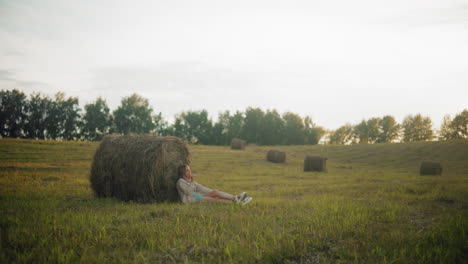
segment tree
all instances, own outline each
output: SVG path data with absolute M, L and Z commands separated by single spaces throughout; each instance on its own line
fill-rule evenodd
M 428 117 L 424 117 L 420 114 L 414 115 L 416 116 L 409 115 L 404 119 L 402 124 L 403 132 L 403 142 L 418 141 L 425 141 L 433 139 L 432 120 Z
M 223 131 L 222 134 L 226 136 L 224 137 L 225 141 L 222 145 L 229 145 L 232 139 L 235 138 L 240 138 L 241 136 L 242 130 L 244 126 L 244 114 L 241 112 L 237 111 L 233 114 L 231 115 L 229 111 L 225 111 L 224 113 L 219 114 L 218 121 L 219 124 L 223 127 Z
M 101 140 L 104 136 L 109 133 L 112 125 L 112 119 L 109 108 L 105 100 L 100 97 L 98 97 L 95 102 L 85 105 L 85 113 L 83 117 L 83 125 L 82 134 L 86 140 L 95 141 Z
M 378 139 L 380 134 L 380 123 L 381 119 L 379 118 L 372 118 L 368 120 L 362 120 L 359 124 L 355 126 L 353 131 L 356 137 L 359 138 L 359 143 L 364 144 L 373 143 L 377 142 Z
M 57 101 L 57 97 L 59 96 L 59 93 L 55 95 L 55 100 L 51 100 L 49 105 L 45 121 L 45 128 L 46 139 L 53 139 L 51 140 L 59 139 L 60 135 L 60 129 L 61 115 Z
M 304 118 L 304 126 L 305 140 L 305 144 L 309 144 L 314 145 L 319 143 L 320 139 L 324 136 L 326 132 L 324 128 L 315 125 L 312 121 L 311 117 L 308 116 Z
M 468 111 L 466 108 L 464 111 L 456 115 L 452 121 L 449 115 L 444 116 L 439 133 L 439 138 L 442 140 L 456 139 L 463 138 L 468 138 Z
M 277 111 L 275 109 L 271 110 L 267 110 L 263 118 L 262 125 L 260 129 L 259 141 L 258 144 L 265 145 L 275 145 L 284 144 L 285 140 L 285 125 L 283 120 Z
M 377 142 L 381 132 L 380 124 L 381 120 L 380 118 L 370 118 L 367 122 L 368 134 L 369 138 L 368 139 L 368 143 L 374 144 L 373 143 Z
M 186 135 L 189 133 L 187 133 L 185 124 L 183 124 L 183 118 L 180 113 L 175 116 L 175 120 L 173 125 L 170 129 L 173 135 L 177 137 L 181 138 L 185 140 L 189 140 L 190 138 Z
M 183 112 L 176 117 L 176 122 L 175 131 L 177 136 L 181 137 L 190 142 L 196 144 L 212 144 L 212 121 L 208 119 L 208 113 L 205 109 L 200 111 L 193 111 Z
M 224 113 L 219 112 L 218 117 L 218 121 L 214 124 L 213 129 L 214 129 L 213 134 L 214 138 L 215 136 L 216 138 L 215 142 L 217 142 L 216 145 L 228 145 L 229 130 L 228 129 L 230 116 L 229 111 L 225 111 Z
M 369 143 L 369 129 L 365 120 L 362 120 L 358 125 L 354 126 L 353 131 L 354 135 L 358 138 L 359 138 L 359 143 L 361 144 L 365 144 Z
M 18 90 L 14 89 L 15 90 L 9 91 L 0 90 L 0 137 L 11 137 L 15 138 L 24 136 L 24 130 L 27 120 L 27 102 L 25 94 Z
M 157 135 L 164 136 L 172 135 L 174 132 L 173 133 L 173 128 L 169 126 L 168 122 L 162 117 L 162 113 L 161 112 L 157 115 L 154 115 L 153 118 L 155 129 L 154 130 Z
M 226 145 L 227 139 L 225 131 L 225 127 L 220 123 L 218 122 L 214 124 L 212 128 L 212 135 L 211 144 L 216 145 Z
M 264 113 L 260 108 L 256 108 L 248 107 L 245 112 L 244 125 L 242 131 L 242 137 L 246 140 L 251 143 L 257 143 L 257 145 L 260 141 L 260 134 L 262 129 Z
M 346 124 L 334 131 L 331 131 L 330 136 L 330 144 L 351 144 L 356 142 L 354 130 L 354 127 L 350 124 Z
M 448 140 L 453 138 L 454 132 L 451 125 L 452 121 L 450 115 L 445 115 L 443 118 L 441 125 L 441 127 L 439 133 L 439 139 L 442 140 Z
M 285 132 L 286 142 L 284 142 L 288 145 L 300 145 L 304 144 L 304 124 L 302 119 L 299 115 L 289 112 L 287 112 L 283 114 L 283 119 L 285 123 Z
M 61 103 L 60 107 L 64 115 L 64 119 L 62 125 L 62 138 L 66 140 L 75 140 L 79 139 L 82 123 L 80 111 L 78 97 L 70 97 Z
M 150 106 L 148 100 L 135 93 L 129 97 L 125 97 L 121 100 L 121 104 L 113 113 L 114 117 L 114 121 L 116 132 L 124 134 L 135 133 L 149 133 L 155 128 L 155 124 L 153 122 L 152 114 L 153 110 Z
M 48 117 L 52 103 L 52 99 L 46 96 L 42 96 L 41 94 L 37 93 L 32 93 L 28 102 L 27 113 L 28 119 L 27 123 L 25 127 L 25 132 L 28 138 L 39 139 L 46 139 L 47 121 Z
M 452 121 L 450 125 L 450 128 L 452 132 L 452 138 L 468 138 L 468 109 L 465 109 L 464 111 L 456 115 Z
M 43 97 L 39 94 L 32 94 L 27 101 L 25 94 L 17 90 L 9 92 L 2 91 L 0 96 L 1 106 L 0 124 L 2 128 L 1 136 L 18 137 L 25 137 L 39 139 L 63 139 L 67 140 L 78 139 L 80 124 L 80 109 L 78 106 L 78 99 L 72 97 L 65 99 L 64 93 L 57 93 L 54 101 L 47 97 Z
M 55 101 L 51 105 L 49 109 L 49 113 L 46 119 L 48 135 L 53 139 L 57 139 L 72 140 L 78 139 L 81 125 L 80 112 L 79 103 L 78 98 L 74 97 L 65 98 L 65 93 L 60 92 L 55 95 Z
M 400 125 L 396 122 L 394 117 L 389 115 L 387 115 L 382 118 L 379 122 L 380 132 L 377 139 L 377 143 L 389 143 L 396 139 L 399 135 Z

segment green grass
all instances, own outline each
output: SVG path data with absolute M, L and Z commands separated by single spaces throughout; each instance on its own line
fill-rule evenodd
M 192 165 L 197 181 L 210 187 L 233 193 L 247 191 L 255 200 L 245 207 L 228 204 L 141 204 L 110 199 L 97 199 L 93 197 L 88 178 L 92 157 L 97 143 L 0 139 L 0 216 L 1 238 L 0 263 L 289 263 L 466 263 L 468 258 L 468 140 L 345 146 L 274 146 L 288 154 L 285 165 L 266 162 L 267 146 L 250 146 L 244 151 L 232 151 L 228 147 L 190 146 Z M 306 154 L 328 156 L 327 172 L 303 172 L 303 159 Z M 443 176 L 419 176 L 419 165 L 422 160 L 439 160 L 443 166 Z

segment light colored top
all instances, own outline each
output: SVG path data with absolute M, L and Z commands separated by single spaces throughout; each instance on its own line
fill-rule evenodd
M 182 178 L 180 178 L 177 182 L 176 186 L 180 199 L 182 203 L 191 203 L 195 202 L 195 199 L 193 195 L 194 192 L 200 193 L 204 193 L 211 192 L 212 190 L 200 184 L 195 181 L 189 182 Z

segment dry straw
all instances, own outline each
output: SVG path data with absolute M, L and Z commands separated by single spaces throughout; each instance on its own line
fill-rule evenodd
M 236 138 L 233 138 L 231 142 L 231 149 L 240 150 L 244 150 L 246 145 L 246 141 Z
M 177 168 L 183 164 L 189 164 L 189 151 L 184 141 L 176 137 L 162 137 L 151 135 L 109 135 L 102 140 L 94 156 L 92 165 L 90 178 L 92 189 L 97 197 L 114 197 L 125 201 L 132 200 L 143 202 L 179 201 L 176 187 L 176 183 L 178 179 Z
M 267 153 L 266 157 L 267 161 L 273 162 L 276 163 L 284 163 L 286 159 L 286 155 L 285 152 L 280 151 L 276 150 L 269 150 Z
M 327 158 L 316 156 L 306 156 L 304 160 L 304 171 L 326 171 L 326 162 Z
M 436 162 L 427 161 L 423 161 L 421 164 L 420 169 L 420 175 L 441 175 L 442 173 L 442 167 L 440 163 Z

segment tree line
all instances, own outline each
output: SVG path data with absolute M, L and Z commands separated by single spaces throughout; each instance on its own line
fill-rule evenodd
M 0 137 L 62 140 L 82 140 L 95 141 L 100 140 L 106 135 L 112 133 L 128 134 L 133 133 L 154 133 L 158 135 L 174 135 L 194 144 L 219 145 L 228 145 L 234 137 L 245 139 L 250 143 L 263 145 L 304 144 L 317 144 L 326 130 L 315 125 L 310 117 L 301 118 L 298 114 L 288 112 L 281 115 L 275 110 L 267 110 L 265 113 L 262 109 L 249 107 L 243 112 L 237 111 L 233 113 L 226 111 L 219 114 L 218 122 L 213 122 L 206 110 L 182 112 L 176 115 L 174 123 L 170 124 L 163 118 L 161 113 L 155 114 L 147 99 L 137 94 L 122 98 L 121 103 L 115 110 L 111 112 L 105 100 L 99 97 L 93 102 L 84 106 L 84 112 L 79 106 L 78 97 L 66 97 L 64 93 L 57 93 L 53 98 L 37 93 L 33 93 L 28 97 L 21 91 L 15 89 L 10 91 L 4 89 L 0 93 Z
M 439 131 L 432 130 L 432 121 L 429 117 L 419 114 L 406 116 L 401 124 L 398 124 L 393 116 L 388 115 L 383 117 L 375 117 L 367 120 L 363 120 L 357 125 L 346 124 L 329 133 L 329 143 L 334 144 L 354 144 L 358 143 L 362 144 L 375 143 L 389 143 L 397 141 L 404 142 L 437 140 L 448 140 L 453 139 L 468 138 L 468 109 L 466 109 L 458 114 L 452 119 L 447 114 L 444 118 L 443 122 Z
M 275 109 L 263 111 L 259 108 L 248 107 L 244 112 L 238 111 L 233 113 L 226 111 L 219 114 L 217 122 L 213 122 L 206 110 L 182 112 L 176 115 L 174 123 L 170 124 L 163 118 L 161 113 L 155 114 L 147 99 L 137 94 L 122 98 L 121 103 L 112 113 L 105 100 L 99 96 L 94 102 L 84 105 L 84 111 L 80 109 L 77 97 L 66 97 L 64 93 L 57 93 L 54 99 L 36 92 L 27 97 L 21 90 L 0 90 L 0 137 L 63 140 L 78 140 L 99 141 L 107 134 L 114 133 L 126 134 L 133 133 L 153 133 L 164 136 L 169 135 L 177 136 L 193 144 L 218 145 L 229 145 L 232 138 L 240 138 L 259 145 L 293 145 L 316 144 L 325 137 L 324 143 L 339 144 L 368 143 L 379 143 L 399 141 L 412 141 L 431 140 L 435 138 L 431 118 L 419 115 L 409 115 L 403 120 L 402 124 L 398 124 L 393 116 L 387 116 L 365 120 L 356 125 L 347 124 L 333 131 L 328 131 L 314 123 L 310 116 L 302 117 L 290 111 L 280 115 Z M 468 109 L 451 119 L 449 115 L 443 119 L 438 139 L 468 138 Z

